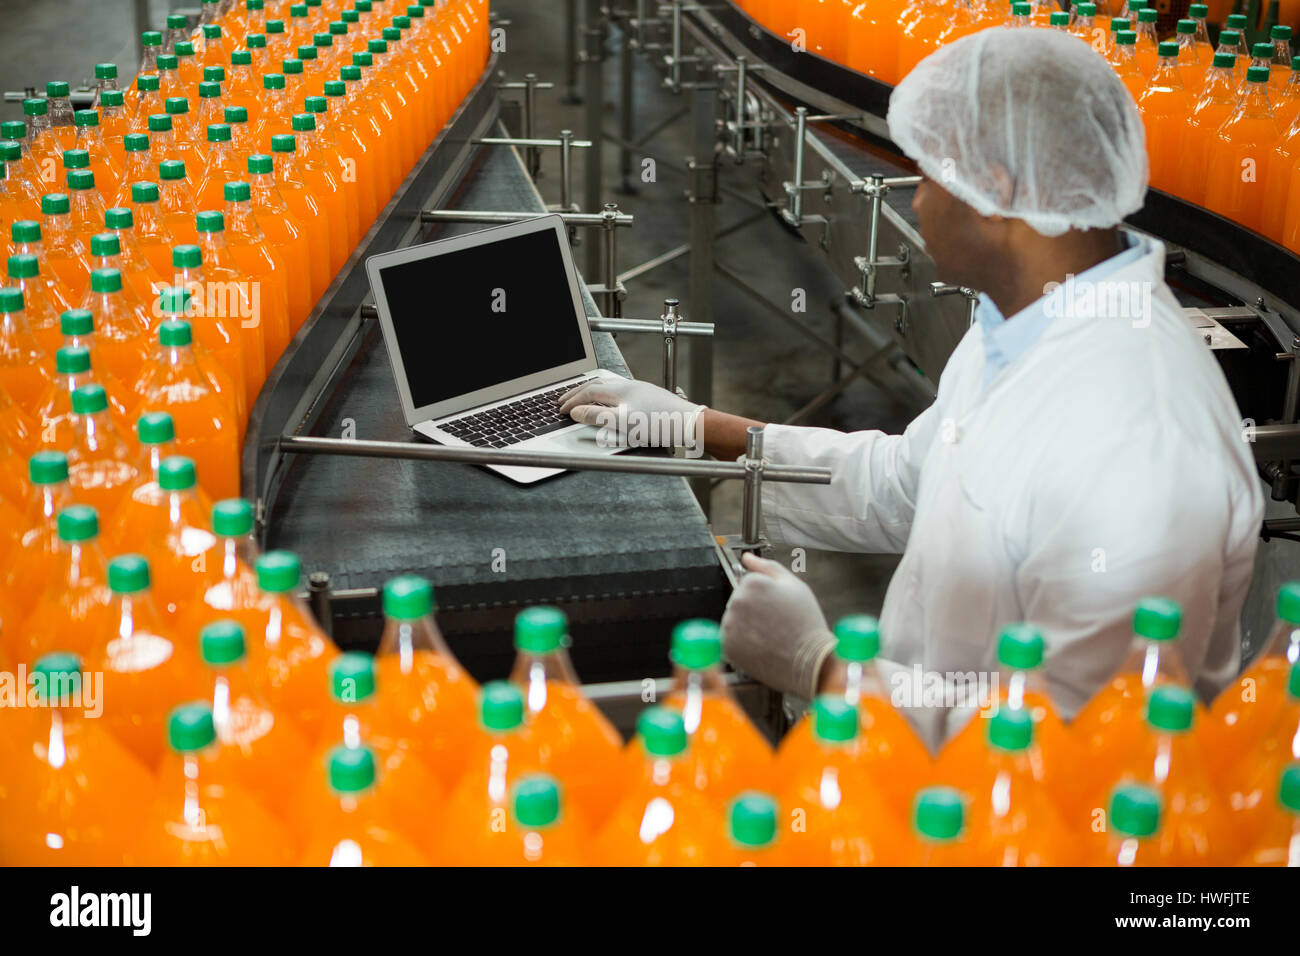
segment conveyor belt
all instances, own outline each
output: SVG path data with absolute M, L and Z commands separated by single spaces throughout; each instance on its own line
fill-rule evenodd
M 376 588 L 393 575 L 414 571 L 435 582 L 440 622 L 460 659 L 480 678 L 503 675 L 512 657 L 508 631 L 515 612 L 523 605 L 545 602 L 564 606 L 574 624 L 574 658 L 584 681 L 623 679 L 664 673 L 670 624 L 688 615 L 720 615 L 726 588 L 705 518 L 683 478 L 575 472 L 530 486 L 517 486 L 481 468 L 459 464 L 301 455 L 290 464 L 267 530 L 268 545 L 302 553 L 306 570 L 329 572 L 334 589 Z M 404 421 L 378 323 L 371 323 L 361 346 L 317 422 L 312 434 L 340 437 L 349 419 L 358 440 L 415 441 Z M 516 211 L 545 209 L 513 148 L 484 147 L 448 208 Z M 370 644 L 378 635 L 377 601 L 369 598 L 343 602 L 346 616 L 335 627 L 340 644 Z M 627 373 L 622 357 L 610 334 L 592 334 L 602 366 Z M 450 225 L 431 228 L 430 239 L 459 234 L 482 226 Z M 505 571 L 493 571 L 494 554 L 504 557 Z M 588 295 L 588 314 L 598 314 Z

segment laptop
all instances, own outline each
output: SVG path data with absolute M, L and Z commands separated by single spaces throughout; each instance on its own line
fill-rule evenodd
M 444 445 L 587 454 L 613 454 L 626 449 L 597 441 L 599 430 L 558 413 L 558 398 L 588 380 L 611 374 L 599 369 L 563 218 L 552 214 L 369 257 L 366 268 L 406 422 L 419 435 Z M 486 465 L 513 482 L 528 484 L 562 473 L 566 469 Z

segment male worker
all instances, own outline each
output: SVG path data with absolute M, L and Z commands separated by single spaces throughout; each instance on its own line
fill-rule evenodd
M 1233 398 L 1220 370 L 1163 281 L 1162 244 L 1119 231 L 1116 224 L 1142 205 L 1148 175 L 1142 128 L 1132 99 L 1105 61 L 1078 39 L 1057 31 L 991 28 L 945 46 L 918 65 L 894 91 L 887 119 L 893 140 L 925 174 L 913 200 L 922 237 L 943 281 L 983 290 L 976 317 L 940 376 L 936 401 L 899 435 L 766 425 L 764 447 L 769 461 L 827 466 L 834 472 L 830 486 L 765 483 L 762 509 L 773 543 L 858 552 L 903 552 L 880 613 L 883 657 L 904 669 L 943 674 L 995 671 L 997 633 L 1008 622 L 1032 621 L 1046 634 L 1046 679 L 1059 710 L 1070 717 L 1117 671 L 1131 645 L 1131 613 L 1141 596 L 1176 598 L 1185 612 L 1178 650 L 1200 693 L 1209 698 L 1236 674 L 1240 658 L 1239 614 L 1249 583 L 1264 501 Z M 777 562 L 746 556 L 746 573 L 723 618 L 727 654 L 737 666 L 775 688 L 811 697 L 834 665 L 832 638 L 810 588 Z M 561 406 L 578 419 L 596 424 L 605 406 L 697 414 L 706 449 L 724 459 L 742 455 L 749 420 L 693 405 L 654 386 L 622 379 L 577 390 Z M 933 748 L 960 725 L 941 707 L 911 707 L 908 712 Z

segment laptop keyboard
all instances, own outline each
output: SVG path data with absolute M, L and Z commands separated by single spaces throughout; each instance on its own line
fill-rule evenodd
M 434 425 L 440 430 L 477 447 L 501 447 L 517 444 L 530 438 L 550 433 L 576 423 L 570 416 L 559 412 L 559 398 L 567 392 L 594 379 L 586 379 L 444 422 Z

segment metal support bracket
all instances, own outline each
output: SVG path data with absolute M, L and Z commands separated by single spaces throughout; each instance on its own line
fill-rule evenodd
M 737 77 L 733 94 L 735 115 L 733 119 L 725 122 L 723 128 L 729 135 L 730 140 L 725 149 L 738 165 L 742 165 L 747 157 L 761 158 L 766 155 L 766 138 L 772 123 L 771 113 L 763 110 L 758 99 L 751 96 L 747 87 L 749 73 L 766 71 L 767 65 L 762 63 L 750 64 L 744 55 L 738 55 L 734 66 L 717 64 L 712 68 L 718 75 L 734 73 Z M 746 145 L 747 135 L 751 145 Z M 751 114 L 756 118 L 747 119 Z
M 975 325 L 975 317 L 978 304 L 979 292 L 971 288 L 949 285 L 937 281 L 929 283 L 932 297 L 938 297 L 959 294 L 966 298 L 968 311 L 968 327 Z
M 685 3 L 681 0 L 672 0 L 671 4 L 659 6 L 658 13 L 661 18 L 667 13 L 670 18 L 670 28 L 671 44 L 670 51 L 664 55 L 662 61 L 668 72 L 663 84 L 675 94 L 691 84 L 681 79 L 681 66 L 685 64 L 695 64 L 702 61 L 698 51 L 695 55 L 687 56 L 682 53 L 682 26 L 681 13 L 706 9 L 701 5 Z
M 535 73 L 527 73 L 522 81 L 507 81 L 498 84 L 498 90 L 513 90 L 518 89 L 524 91 L 523 106 L 523 140 L 533 139 L 536 104 L 535 91 L 540 90 L 549 90 L 555 88 L 552 82 L 538 81 Z M 526 152 L 526 167 L 530 175 L 535 181 L 540 171 L 541 153 L 537 146 L 528 146 Z
M 574 140 L 572 130 L 563 129 L 558 139 L 546 139 L 527 137 L 482 137 L 471 142 L 478 145 L 524 147 L 530 150 L 536 150 L 542 148 L 558 148 L 560 152 L 560 160 L 561 174 L 560 178 L 561 200 L 558 207 L 552 211 L 573 212 L 578 211 L 578 206 L 572 202 L 572 165 L 571 150 L 575 148 L 592 148 L 593 142 L 589 140 Z

